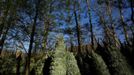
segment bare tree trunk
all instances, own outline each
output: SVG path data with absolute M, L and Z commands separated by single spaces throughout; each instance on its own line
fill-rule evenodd
M 134 9 L 133 11 L 134 4 L 134 0 L 130 0 L 131 12 L 131 19 L 134 24 Z
M 36 22 L 34 22 L 32 29 L 32 31 L 30 39 L 30 43 L 29 47 L 27 60 L 26 65 L 27 63 L 26 70 L 26 75 L 30 75 L 30 65 L 31 53 L 34 40 L 34 36 L 36 24 Z M 36 20 L 37 19 L 33 20 L 36 21 Z
M 35 29 L 36 25 L 36 21 L 37 17 L 35 17 L 34 22 L 32 29 L 32 31 L 30 39 L 30 43 L 28 53 L 27 61 L 26 65 L 27 63 L 26 71 L 26 75 L 30 75 L 30 65 L 31 53 L 34 40 Z
M 20 63 L 22 58 L 21 57 L 22 54 L 21 51 L 16 51 L 16 59 L 17 63 L 16 68 L 16 75 L 20 75 Z
M 30 42 L 28 51 L 28 55 L 26 60 L 26 64 L 25 75 L 30 75 L 30 62 L 32 49 L 33 47 L 32 48 L 33 45 L 35 32 L 36 28 L 37 20 L 38 12 L 38 8 L 39 0 L 38 1 L 36 5 L 36 6 L 35 10 L 36 8 L 35 13 L 36 13 L 34 18 L 34 22 L 32 27 L 32 31 L 30 37 Z
M 47 45 L 47 41 L 49 30 L 50 23 L 48 19 L 45 23 L 44 36 L 44 40 L 43 38 L 44 42 L 43 49 L 45 50 Z
M 113 41 L 113 46 L 114 44 L 117 48 L 120 44 L 115 31 L 115 26 L 113 22 L 112 13 L 111 4 L 110 6 L 110 1 L 108 0 L 106 0 L 106 3 L 105 3 L 107 7 L 107 13 L 109 17 L 110 24 L 111 24 L 109 29 L 110 33 L 111 38 L 112 37 L 111 41 Z
M 78 47 L 78 53 L 83 53 L 81 51 L 81 47 L 80 34 L 80 26 L 78 22 L 76 10 L 74 8 L 74 14 L 76 26 L 77 35 Z
M 125 38 L 127 43 L 129 44 L 128 35 L 127 29 L 127 25 L 124 21 L 124 19 L 122 11 L 122 7 L 123 3 L 122 5 L 122 0 L 118 0 L 118 7 L 120 16 L 121 22 L 123 24 L 121 24 L 123 28 Z
M 94 35 L 95 37 L 93 30 L 92 19 L 91 14 L 91 10 L 89 0 L 86 0 L 86 2 L 88 9 L 88 13 L 90 26 L 91 39 L 92 48 L 94 49 Z
M 109 34 L 110 34 L 109 31 L 109 29 L 106 24 L 104 18 L 105 17 L 100 15 L 100 21 L 102 26 L 104 30 L 104 37 L 105 41 L 107 44 L 111 44 L 110 38 L 111 40 L 111 38 Z
M 71 33 L 70 36 L 70 50 L 68 51 L 75 52 L 74 49 L 73 45 L 74 46 L 73 44 L 73 40 L 71 36 Z

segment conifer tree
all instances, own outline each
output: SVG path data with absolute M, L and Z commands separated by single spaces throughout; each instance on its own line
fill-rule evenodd
M 80 73 L 78 68 L 77 63 L 72 53 L 66 51 L 65 49 L 65 45 L 63 40 L 63 36 L 59 36 L 58 39 L 57 47 L 53 56 L 53 60 L 51 64 L 51 68 L 50 75 L 80 75 Z

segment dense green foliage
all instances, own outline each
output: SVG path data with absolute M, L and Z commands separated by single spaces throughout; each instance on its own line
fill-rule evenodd
M 62 37 L 61 36 L 58 40 L 58 45 L 53 56 L 53 60 L 51 66 L 52 64 L 51 69 L 51 74 L 49 75 L 80 75 L 79 69 L 77 65 L 77 63 L 73 54 L 65 50 L 65 45 Z
M 95 67 L 97 75 L 110 75 L 108 68 L 101 56 L 96 53 L 93 51 L 92 52 L 91 57 L 88 58 L 91 59 L 92 64 L 93 62 L 92 66 Z

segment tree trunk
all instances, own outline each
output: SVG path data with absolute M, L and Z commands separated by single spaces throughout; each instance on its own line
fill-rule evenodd
M 133 8 L 134 4 L 134 0 L 130 0 L 131 13 L 131 19 L 134 24 L 134 12 Z
M 88 13 L 90 26 L 91 39 L 92 48 L 94 49 L 94 35 L 92 22 L 91 11 L 89 0 L 86 0 L 87 7 L 88 9 Z
M 81 51 L 81 47 L 80 34 L 80 26 L 78 22 L 76 10 L 74 10 L 74 14 L 76 26 L 77 35 L 78 47 L 78 53 L 82 54 L 80 53 L 83 53 Z
M 4 32 L 2 37 L 0 41 L 0 56 L 1 54 L 1 53 L 3 49 L 4 43 L 6 39 L 8 32 L 12 24 L 11 21 L 12 23 L 12 17 L 10 17 L 8 22 L 7 23 L 6 31 Z
M 4 43 L 6 39 L 6 37 L 10 27 L 9 26 L 6 30 L 6 31 L 3 35 L 1 40 L 0 41 L 0 56 L 3 49 Z
M 16 75 L 20 75 L 20 67 L 21 55 L 20 55 L 16 58 L 17 62 L 16 71 Z
M 104 38 L 105 40 L 104 41 L 108 44 L 106 45 L 111 44 L 110 38 L 111 40 L 111 38 L 109 34 L 110 34 L 109 29 L 106 24 L 104 18 L 105 17 L 100 15 L 100 21 L 104 30 Z
M 11 1 L 9 1 L 6 5 L 6 11 L 5 9 L 4 15 L 2 19 L 2 23 L 0 25 L 0 38 L 1 36 L 1 35 L 5 26 L 6 20 L 8 16 L 8 13 L 10 9 L 11 3 Z
M 117 48 L 120 44 L 115 31 L 115 26 L 113 22 L 112 13 L 111 4 L 110 6 L 110 1 L 108 0 L 106 0 L 107 13 L 109 17 L 110 25 L 109 32 L 110 30 L 110 36 L 112 37 L 111 41 L 113 41 L 112 44 L 116 46 Z
M 32 49 L 33 47 L 32 48 L 33 45 L 35 32 L 36 28 L 36 23 L 37 25 L 36 21 L 37 23 L 38 10 L 38 5 L 39 1 L 36 5 L 36 6 L 35 10 L 36 8 L 35 13 L 36 13 L 34 18 L 34 22 L 32 27 L 32 31 L 30 37 L 30 42 L 28 51 L 28 55 L 26 61 L 26 66 L 25 75 L 30 75 L 30 62 Z
M 0 37 L 2 37 L 0 40 L 0 56 L 3 49 L 4 43 L 6 39 L 7 33 L 8 35 L 8 30 L 10 29 L 12 18 L 11 14 L 10 17 L 7 22 L 6 20 L 9 15 L 8 14 L 9 10 L 11 10 L 10 7 L 11 5 L 12 7 L 12 4 L 10 0 L 7 4 L 6 11 L 4 12 L 4 16 L 2 20 L 2 23 L 0 25 Z M 3 32 L 3 30 L 5 27 L 5 32 Z M 14 14 L 14 10 L 13 13 L 12 11 L 10 11 Z M 7 24 L 6 25 L 6 23 L 7 23 Z M 3 35 L 2 36 L 2 34 L 3 34 Z
M 47 41 L 49 30 L 50 23 L 48 19 L 46 23 L 45 22 L 46 26 L 45 24 L 44 35 L 44 40 L 43 38 L 44 42 L 43 49 L 46 50 L 47 42 Z
M 122 9 L 122 1 L 120 0 L 118 0 L 118 7 L 120 16 L 121 22 L 122 24 L 120 25 L 122 25 L 124 34 L 127 44 L 129 44 L 128 35 L 127 29 L 127 25 L 124 21 L 124 19 Z

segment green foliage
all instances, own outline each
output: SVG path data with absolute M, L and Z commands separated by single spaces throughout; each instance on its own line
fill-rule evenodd
M 43 75 L 43 69 L 44 65 L 44 60 L 42 61 L 43 60 L 39 60 L 36 64 L 35 67 L 36 65 L 35 74 L 38 75 Z
M 11 74 L 12 75 L 16 73 L 16 69 L 15 60 L 14 58 L 2 58 L 4 59 L 0 59 L 0 74 L 4 75 L 8 75 Z
M 91 57 L 88 57 L 92 59 L 94 65 L 92 66 L 95 66 L 96 71 L 97 69 L 97 74 L 100 75 L 110 75 L 109 71 L 106 64 L 105 63 L 101 56 L 96 53 L 93 51 L 92 50 L 92 54 Z
M 113 47 L 111 49 L 109 48 L 108 50 L 110 54 L 111 58 L 112 59 L 108 59 L 112 62 L 111 63 L 110 67 L 114 68 L 114 72 L 115 70 L 114 75 L 133 75 L 131 71 L 131 69 L 124 57 L 121 53 L 120 51 Z
M 74 56 L 73 53 L 67 52 L 66 55 L 67 55 L 66 58 L 67 62 L 66 60 L 67 72 L 66 71 L 67 74 L 65 75 L 80 75 L 80 73 L 77 63 L 77 61 L 76 61 Z
M 43 70 L 45 59 L 47 58 L 47 54 L 43 52 L 44 53 L 39 53 L 36 57 L 32 57 L 31 60 L 31 65 L 30 63 L 31 71 L 34 70 L 35 75 L 43 75 Z
M 79 69 L 78 68 L 77 63 L 75 59 L 75 58 L 72 53 L 66 51 L 65 48 L 64 42 L 62 37 L 60 35 L 60 38 L 58 38 L 58 44 L 57 42 L 58 45 L 55 51 L 55 54 L 53 56 L 53 62 L 51 64 L 51 72 L 50 70 L 51 75 L 80 75 Z
M 66 61 L 66 57 L 65 52 L 66 54 L 65 50 L 64 41 L 63 43 L 62 38 L 59 38 L 58 41 L 57 45 L 58 43 L 58 47 L 57 47 L 55 52 L 53 56 L 53 61 L 51 65 L 51 70 L 52 68 L 51 72 L 51 75 L 66 75 L 66 63 L 65 65 Z M 60 40 L 61 40 L 61 41 L 60 42 Z

